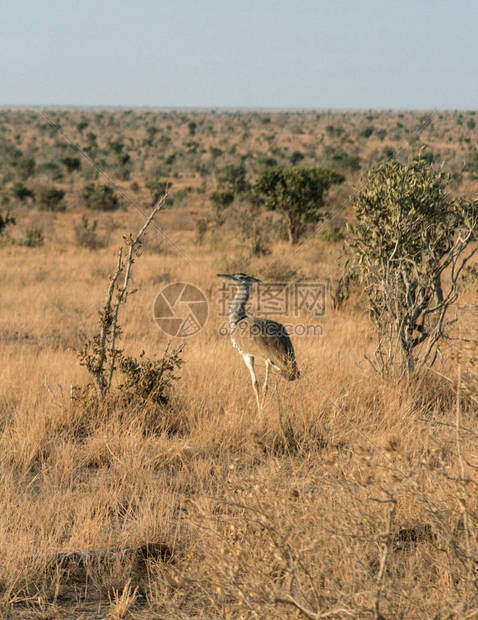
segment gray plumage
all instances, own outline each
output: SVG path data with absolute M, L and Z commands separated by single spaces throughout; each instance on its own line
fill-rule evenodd
M 285 327 L 280 323 L 266 318 L 248 317 L 246 311 L 246 305 L 251 293 L 253 284 L 261 281 L 244 273 L 234 274 L 217 274 L 217 276 L 233 280 L 236 285 L 236 294 L 230 305 L 229 312 L 229 322 L 231 339 L 234 347 L 240 352 L 249 369 L 259 410 L 262 410 L 267 392 L 269 371 L 271 368 L 277 371 L 289 381 L 297 379 L 300 375 L 292 343 Z M 255 375 L 254 364 L 255 358 L 260 358 L 264 360 L 266 367 L 266 372 L 261 402 L 259 398 L 258 383 Z

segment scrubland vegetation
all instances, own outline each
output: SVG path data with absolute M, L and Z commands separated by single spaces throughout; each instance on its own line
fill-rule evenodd
M 471 230 L 467 252 L 477 247 L 471 211 L 478 194 L 478 131 L 474 112 L 413 113 L 409 112 L 163 112 L 132 110 L 1 110 L 0 115 L 0 253 L 2 258 L 0 328 L 0 616 L 7 618 L 216 618 L 473 618 L 478 614 L 478 352 L 478 262 L 475 255 L 454 279 L 453 262 L 436 271 L 462 228 Z M 221 330 L 226 319 L 221 315 L 216 272 L 242 271 L 271 282 L 313 282 L 326 284 L 325 313 L 318 317 L 307 310 L 272 317 L 292 325 L 320 324 L 314 335 L 292 336 L 302 378 L 273 388 L 260 424 L 246 367 Z M 171 282 L 191 282 L 210 299 L 208 323 L 195 335 L 172 343 L 153 321 L 153 299 Z M 105 303 L 110 279 L 118 264 L 118 247 L 129 243 L 166 191 L 165 203 L 144 236 L 119 313 L 114 374 L 108 395 L 98 400 L 98 377 L 107 384 L 111 358 L 111 330 L 106 335 L 105 361 L 101 362 L 101 327 L 112 325 Z M 377 237 L 394 249 L 392 231 L 401 227 L 387 209 L 384 172 L 419 206 L 402 233 L 411 239 L 411 254 L 401 253 L 403 280 L 375 249 Z M 316 185 L 318 210 L 310 202 L 307 217 L 297 220 L 272 191 L 279 176 L 288 192 L 304 197 L 307 182 L 327 178 L 327 187 Z M 453 286 L 447 315 L 432 322 L 434 301 Z M 430 195 L 433 225 L 414 247 L 425 216 Z M 404 180 L 414 166 L 425 166 L 422 185 Z M 425 352 L 438 324 L 440 336 L 430 355 Z M 123 268 L 112 296 L 112 309 L 125 276 Z M 351 269 L 357 256 L 362 256 L 361 271 Z M 367 236 L 376 224 L 384 235 Z

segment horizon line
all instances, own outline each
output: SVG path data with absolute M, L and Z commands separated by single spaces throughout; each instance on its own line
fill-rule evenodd
M 191 106 L 185 105 L 171 106 L 112 104 L 6 104 L 0 104 L 0 110 L 39 110 L 43 109 L 56 110 L 71 110 L 84 111 L 101 110 L 126 111 L 130 110 L 139 111 L 151 111 L 172 112 L 176 111 L 189 112 L 233 112 L 240 113 L 255 112 L 284 113 L 289 112 L 314 113 L 352 113 L 381 112 L 398 113 L 402 112 L 441 113 L 453 113 L 460 112 L 477 113 L 478 109 L 468 108 L 419 108 L 399 107 L 395 108 L 383 107 L 327 107 L 287 106 Z

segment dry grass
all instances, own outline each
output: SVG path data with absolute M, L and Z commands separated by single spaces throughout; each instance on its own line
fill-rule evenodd
M 147 248 L 135 266 L 133 285 L 139 289 L 123 310 L 123 347 L 133 354 L 159 355 L 167 342 L 151 317 L 154 298 L 166 281 L 187 281 L 199 285 L 212 301 L 208 323 L 186 346 L 183 369 L 160 428 L 151 422 L 151 412 L 133 408 L 108 412 L 83 410 L 69 400 L 70 385 L 86 383 L 86 371 L 78 365 L 77 350 L 94 330 L 122 231 L 137 230 L 141 217 L 132 209 L 117 214 L 110 247 L 93 252 L 73 246 L 73 214 L 56 215 L 45 245 L 36 249 L 7 245 L 1 248 L 0 449 L 0 615 L 5 618 L 108 617 L 224 618 L 333 617 L 472 618 L 478 613 L 477 466 L 476 404 L 463 387 L 457 399 L 455 387 L 460 363 L 463 377 L 477 376 L 469 356 L 457 362 L 448 346 L 436 370 L 453 383 L 432 372 L 399 385 L 376 377 L 363 357 L 374 349 L 373 332 L 357 297 L 342 310 L 334 312 L 329 304 L 321 321 L 322 336 L 294 338 L 302 379 L 290 384 L 282 382 L 269 398 L 262 425 L 258 424 L 248 371 L 226 338 L 220 337 L 215 273 L 243 250 L 195 244 L 194 234 L 168 213 L 158 222 L 178 245 L 159 252 Z M 336 270 L 338 248 L 315 238 L 291 258 L 291 268 L 304 277 L 332 277 Z M 286 245 L 276 241 L 268 258 L 249 257 L 247 270 L 259 277 L 290 252 Z M 461 323 L 462 335 L 476 336 L 477 327 L 468 316 Z M 469 285 L 459 303 L 477 304 L 476 291 Z M 310 321 L 310 315 L 290 318 L 290 322 Z

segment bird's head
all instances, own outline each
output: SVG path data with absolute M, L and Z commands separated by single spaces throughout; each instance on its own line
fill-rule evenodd
M 246 283 L 251 285 L 254 283 L 260 283 L 260 280 L 244 273 L 235 273 L 233 274 L 215 274 L 219 277 L 230 279 L 237 283 Z

